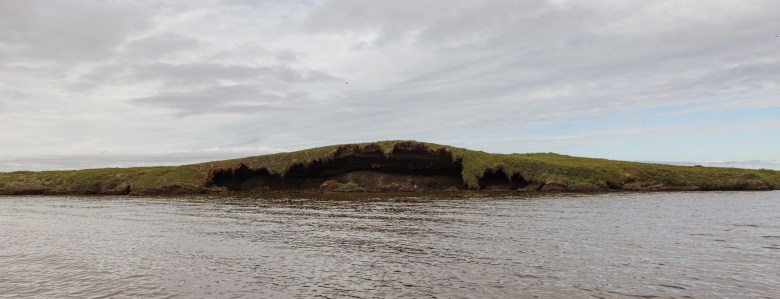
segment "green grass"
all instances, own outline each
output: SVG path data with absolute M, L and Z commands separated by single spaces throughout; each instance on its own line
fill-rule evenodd
M 341 191 L 356 191 L 360 189 L 361 188 L 360 185 L 352 181 L 348 181 L 350 182 L 343 183 L 339 183 L 339 187 L 338 190 Z
M 660 185 L 694 187 L 706 190 L 739 190 L 751 185 L 763 184 L 773 189 L 780 189 L 780 172 L 771 170 L 756 170 L 691 166 L 678 166 L 575 157 L 550 153 L 516 154 L 495 154 L 442 145 L 412 141 L 379 141 L 381 142 L 326 146 L 299 151 L 171 167 L 112 168 L 69 171 L 18 172 L 0 173 L 0 194 L 4 190 L 48 190 L 58 192 L 80 192 L 92 190 L 110 190 L 120 188 L 128 184 L 139 193 L 172 190 L 183 192 L 198 192 L 207 180 L 210 172 L 219 169 L 236 168 L 243 165 L 253 168 L 267 168 L 269 172 L 284 175 L 289 168 L 297 163 L 305 165 L 321 159 L 330 159 L 339 148 L 350 147 L 357 149 L 374 148 L 389 154 L 398 143 L 421 145 L 431 150 L 445 149 L 452 153 L 454 159 L 461 159 L 463 164 L 462 178 L 469 187 L 477 189 L 479 179 L 487 169 L 501 169 L 508 174 L 517 173 L 530 182 L 558 182 L 567 186 L 594 185 L 603 188 L 647 188 Z
M 16 172 L 0 173 L 0 190 L 7 189 L 50 190 L 56 192 L 72 192 L 110 190 L 121 188 L 127 183 L 135 189 L 142 190 L 156 190 L 177 189 L 194 192 L 199 189 L 206 174 L 201 172 L 198 167 L 188 166 L 180 166 L 178 167 L 114 168 L 77 170 L 71 171 Z

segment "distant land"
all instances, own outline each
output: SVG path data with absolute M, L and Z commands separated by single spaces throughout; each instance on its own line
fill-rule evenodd
M 734 168 L 757 169 L 767 169 L 780 170 L 780 162 L 775 161 L 753 160 L 747 161 L 731 161 L 709 162 L 684 162 L 662 161 L 641 161 L 645 163 L 662 164 L 667 164 L 685 166 L 693 166 L 698 165 L 712 167 L 725 167 Z
M 50 195 L 87 194 L 136 195 L 260 193 L 265 192 L 375 192 L 461 191 L 566 192 L 662 191 L 777 190 L 780 186 L 780 171 L 765 169 L 747 169 L 699 166 L 685 166 L 575 157 L 551 153 L 513 154 L 496 154 L 443 145 L 414 141 L 382 141 L 376 142 L 327 146 L 298 151 L 179 166 L 92 169 L 63 171 L 23 171 L 0 173 L 0 195 Z

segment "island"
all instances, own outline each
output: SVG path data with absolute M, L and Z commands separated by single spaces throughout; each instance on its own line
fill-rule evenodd
M 777 190 L 780 186 L 780 171 L 696 166 L 681 166 L 576 157 L 552 153 L 510 154 L 498 154 L 424 142 L 399 140 L 327 146 L 298 151 L 179 166 L 92 169 L 61 171 L 21 171 L 0 173 L 0 195 L 58 195 L 81 194 L 121 195 L 222 194 L 276 192 L 406 192 L 439 191 L 465 192 L 478 191 L 533 192 L 690 191 L 739 190 Z

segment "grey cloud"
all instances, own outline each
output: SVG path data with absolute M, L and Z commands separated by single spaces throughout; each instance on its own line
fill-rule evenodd
M 188 37 L 183 35 L 172 33 L 164 33 L 129 41 L 123 46 L 123 50 L 130 56 L 137 59 L 157 59 L 160 57 L 166 57 L 184 51 L 190 51 L 197 50 L 203 43 L 194 38 Z
M 776 28 L 780 28 L 780 2 L 764 0 L 732 1 L 553 1 L 477 0 L 383 1 L 335 0 L 311 2 L 267 1 L 162 1 L 156 9 L 144 2 L 122 7 L 119 2 L 83 0 L 72 5 L 52 4 L 51 23 L 42 22 L 44 1 L 0 1 L 0 103 L 5 103 L 0 118 L 11 113 L 6 107 L 21 102 L 15 95 L 22 94 L 39 100 L 54 116 L 46 121 L 64 123 L 69 115 L 52 103 L 74 105 L 73 110 L 97 114 L 106 113 L 101 106 L 125 112 L 140 122 L 159 121 L 161 132 L 189 129 L 184 123 L 212 123 L 214 113 L 231 114 L 201 137 L 208 142 L 216 135 L 232 145 L 264 143 L 287 148 L 366 140 L 410 138 L 482 147 L 486 150 L 553 150 L 559 147 L 607 144 L 607 140 L 633 140 L 637 126 L 638 110 L 665 107 L 685 107 L 691 111 L 727 111 L 731 109 L 779 108 L 777 76 L 780 58 Z M 583 120 L 599 124 L 589 134 L 545 136 L 545 126 Z M 680 136 L 703 136 L 712 123 L 706 119 L 700 129 L 681 121 L 663 132 L 689 132 Z M 95 46 L 87 49 L 77 41 L 81 30 Z M 34 109 L 18 109 L 13 116 L 21 120 Z M 667 133 L 636 138 L 672 138 Z M 44 141 L 46 133 L 24 132 Z M 746 160 L 754 157 L 732 156 L 722 160 Z M 96 15 L 115 18 L 94 23 Z M 122 131 L 121 134 L 145 134 L 149 132 Z M 113 10 L 118 8 L 131 7 L 130 13 Z M 50 28 L 62 23 L 62 30 Z M 93 13 L 100 9 L 114 12 Z
M 380 46 L 390 43 L 412 41 L 416 43 L 441 47 L 456 51 L 464 47 L 494 47 L 509 44 L 524 43 L 531 45 L 534 38 L 549 38 L 550 33 L 558 35 L 565 33 L 564 29 L 569 28 L 576 29 L 577 22 L 589 17 L 585 13 L 574 10 L 562 10 L 546 1 L 539 0 L 529 1 L 512 1 L 508 0 L 496 1 L 453 1 L 439 0 L 419 2 L 410 0 L 377 2 L 368 2 L 356 0 L 337 0 L 326 2 L 311 12 L 307 17 L 307 29 L 319 31 L 359 31 L 372 30 L 377 31 L 376 45 Z
M 270 93 L 255 85 L 238 85 L 234 86 L 220 86 L 194 90 L 165 92 L 159 95 L 136 99 L 132 100 L 139 104 L 159 106 L 174 109 L 179 115 L 207 114 L 220 113 L 250 114 L 285 109 L 291 105 L 290 101 L 306 98 L 306 94 L 302 92 L 287 92 L 279 94 Z
M 281 151 L 281 149 L 259 149 L 255 150 L 243 149 L 241 150 L 205 150 L 163 153 L 135 154 L 121 154 L 117 153 L 66 155 L 36 155 L 8 158 L 0 156 L 0 171 L 34 170 L 65 170 L 110 167 L 133 167 L 179 165 L 240 158 Z
M 104 1 L 99 2 L 77 1 L 8 0 L 4 0 L 0 5 L 0 57 L 4 57 L 6 62 L 39 61 L 75 62 L 108 57 L 129 34 L 148 26 L 149 16 L 144 11 L 133 6 Z
M 264 66 L 226 65 L 211 63 L 171 64 L 164 63 L 143 63 L 131 65 L 111 65 L 102 67 L 87 74 L 69 87 L 73 90 L 78 91 L 91 90 L 106 84 L 132 84 L 148 82 L 154 82 L 160 85 L 152 95 L 131 100 L 134 104 L 170 108 L 177 115 L 212 114 L 217 113 L 250 114 L 289 109 L 309 97 L 305 87 L 313 84 L 343 82 L 334 76 L 320 71 L 308 69 L 296 69 L 283 65 Z M 228 80 L 233 84 L 225 84 Z
M 558 117 L 565 111 L 569 117 L 576 117 L 583 108 L 603 106 L 607 109 L 687 102 L 711 101 L 715 98 L 738 93 L 740 89 L 772 79 L 770 74 L 751 71 L 735 74 L 712 67 L 721 64 L 751 64 L 759 56 L 759 64 L 766 65 L 768 58 L 775 61 L 779 57 L 766 47 L 755 49 L 745 48 L 742 44 L 754 44 L 759 37 L 768 38 L 772 27 L 764 24 L 779 22 L 768 15 L 752 16 L 750 20 L 741 15 L 723 15 L 730 22 L 708 24 L 700 23 L 676 28 L 677 32 L 658 29 L 660 21 L 639 15 L 648 21 L 647 28 L 638 28 L 635 35 L 616 34 L 608 31 L 598 32 L 594 29 L 622 23 L 624 19 L 613 15 L 599 15 L 592 6 L 579 11 L 547 7 L 538 1 L 537 13 L 516 16 L 515 12 L 535 11 L 531 9 L 521 9 L 523 4 L 512 5 L 506 2 L 491 6 L 493 13 L 477 13 L 465 9 L 460 18 L 478 28 L 486 28 L 484 37 L 495 50 L 487 52 L 469 45 L 437 51 L 436 59 L 421 66 L 423 72 L 396 86 L 392 90 L 406 90 L 409 95 L 394 98 L 396 102 L 401 101 L 417 107 L 432 106 L 445 101 L 450 104 L 474 102 L 487 97 L 497 111 L 517 111 L 514 117 L 544 115 L 544 109 L 533 109 L 523 116 L 524 110 L 514 109 L 509 105 L 528 105 L 534 100 L 527 95 L 547 86 L 571 86 L 574 91 L 571 95 L 556 99 L 547 99 L 550 115 Z M 437 23 L 448 24 L 451 20 L 435 17 L 431 19 L 387 21 L 410 31 L 420 24 L 427 30 L 438 28 L 462 32 Z M 499 20 L 503 27 L 477 24 L 484 19 Z M 496 97 L 509 97 L 517 99 L 503 104 Z M 357 17 L 368 19 L 381 9 Z M 630 19 L 638 12 L 626 10 Z M 445 36 L 445 32 L 437 32 L 434 36 Z M 724 31 L 733 31 L 724 38 Z M 587 20 L 582 16 L 595 15 Z M 328 2 L 343 4 L 348 1 Z M 573 18 L 576 22 L 566 23 Z
M 118 83 L 159 82 L 163 85 L 157 89 L 154 95 L 132 100 L 136 104 L 169 108 L 179 115 L 211 114 L 218 113 L 249 114 L 288 109 L 310 97 L 305 91 L 305 86 L 322 82 L 342 82 L 334 76 L 319 71 L 306 69 L 295 69 L 281 65 L 266 67 L 259 67 L 202 63 L 177 65 L 161 63 L 126 66 L 122 65 L 107 66 L 87 75 L 78 83 L 70 87 L 76 90 L 97 87 L 102 82 L 106 83 L 113 82 Z M 233 81 L 234 85 L 226 85 L 221 81 Z
M 194 83 L 209 82 L 216 80 L 251 80 L 249 81 L 267 80 L 279 82 L 299 82 L 303 83 L 321 81 L 333 81 L 337 78 L 328 74 L 319 71 L 306 69 L 294 69 L 283 65 L 263 66 L 226 65 L 210 63 L 198 63 L 177 65 L 173 64 L 158 63 L 156 64 L 147 64 L 139 65 L 131 69 L 132 77 L 136 79 L 156 78 L 165 80 L 169 82 L 187 83 L 188 84 Z
M 654 63 L 702 57 L 703 49 L 719 49 L 716 55 L 748 55 L 755 50 L 741 45 L 768 42 L 780 21 L 769 11 L 780 9 L 780 3 L 769 1 L 753 1 L 746 5 L 696 1 L 624 3 L 591 1 L 586 2 L 574 1 L 564 8 L 549 1 L 427 1 L 422 6 L 410 1 L 390 1 L 379 4 L 352 0 L 327 1 L 312 12 L 307 20 L 310 29 L 331 32 L 373 30 L 378 34 L 377 40 L 412 43 L 427 47 L 441 55 L 437 62 L 473 60 L 503 52 L 517 55 L 516 66 L 554 65 L 553 69 L 599 60 L 606 71 L 630 65 L 639 66 L 650 61 Z M 686 5 L 701 10 L 693 15 Z M 763 52 L 769 48 L 759 47 Z
M 197 88 L 206 84 L 214 84 L 221 80 L 227 80 L 241 82 L 292 83 L 304 83 L 333 82 L 342 81 L 338 77 L 321 71 L 309 69 L 298 69 L 282 65 L 262 66 L 230 65 L 215 63 L 188 63 L 182 64 L 160 63 L 139 63 L 137 64 L 117 64 L 102 66 L 82 76 L 79 84 L 96 83 L 112 83 L 135 83 L 149 81 L 157 81 L 162 83 L 166 86 L 179 85 L 187 85 Z
M 301 57 L 306 57 L 308 56 L 304 53 L 297 52 L 288 50 L 284 50 L 284 51 L 279 52 L 276 57 L 277 60 L 285 62 L 294 62 L 298 61 Z

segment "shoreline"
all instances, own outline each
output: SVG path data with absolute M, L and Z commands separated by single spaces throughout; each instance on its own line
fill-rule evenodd
M 523 154 L 495 154 L 442 145 L 413 141 L 381 141 L 377 142 L 328 146 L 299 151 L 180 166 L 90 169 L 67 171 L 23 171 L 0 173 L 0 195 L 151 195 L 228 194 L 277 192 L 430 192 L 449 191 L 458 192 L 491 191 L 534 193 L 562 192 L 571 193 L 680 191 L 764 191 L 780 189 L 780 171 L 693 166 L 679 166 L 575 157 L 549 153 Z
M 391 197 L 396 196 L 404 197 L 408 196 L 447 195 L 478 195 L 482 194 L 509 195 L 556 195 L 560 194 L 569 195 L 625 194 L 662 193 L 696 193 L 719 192 L 763 192 L 780 191 L 776 189 L 715 189 L 711 190 L 697 189 L 670 186 L 666 188 L 655 188 L 624 190 L 601 190 L 585 191 L 563 190 L 541 191 L 511 190 L 436 190 L 414 191 L 387 191 L 377 190 L 343 191 L 293 190 L 237 192 L 233 191 L 217 192 L 204 191 L 200 192 L 173 192 L 147 191 L 125 193 L 109 192 L 52 191 L 36 190 L 23 190 L 15 191 L 1 190 L 0 197 L 37 196 L 86 196 L 90 197 L 111 196 L 121 196 L 138 197 L 153 196 L 158 197 L 199 196 L 220 197 L 224 198 L 237 197 L 271 197 L 289 195 L 306 195 L 321 196 L 325 195 L 344 196 L 370 196 L 374 195 Z

